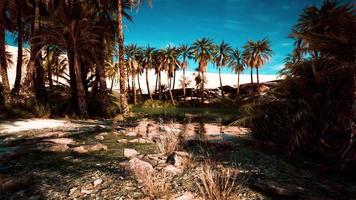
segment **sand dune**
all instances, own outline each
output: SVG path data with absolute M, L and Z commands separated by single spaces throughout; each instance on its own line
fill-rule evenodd
M 11 87 L 13 86 L 15 79 L 16 70 L 17 52 L 17 47 L 11 46 L 6 46 L 7 51 L 11 52 L 12 56 L 13 63 L 9 67 L 8 71 L 9 79 Z M 208 81 L 205 88 L 215 88 L 220 87 L 219 78 L 218 73 L 207 73 L 206 76 Z M 236 87 L 237 83 L 237 75 L 233 74 L 222 74 L 222 81 L 223 85 L 228 85 Z M 152 90 L 154 89 L 156 81 L 156 77 L 154 71 L 150 69 L 148 77 L 150 88 Z M 274 80 L 278 79 L 276 75 L 260 75 L 260 82 L 265 82 Z M 195 87 L 194 79 L 196 72 L 192 71 L 187 71 L 186 74 L 187 78 L 191 81 L 190 87 Z M 146 79 L 145 74 L 142 74 L 139 79 L 143 93 L 147 93 L 146 86 Z M 250 82 L 250 74 L 242 74 L 240 77 L 240 83 L 242 84 Z M 177 71 L 176 76 L 176 88 L 180 87 L 180 81 L 183 75 L 182 71 Z M 162 72 L 162 84 L 168 84 L 166 73 Z M 116 80 L 114 83 L 114 90 L 119 90 L 119 85 Z M 107 80 L 108 87 L 112 86 L 111 85 L 111 80 Z M 137 78 L 136 81 L 135 79 L 137 89 L 138 87 Z M 254 80 L 256 80 L 256 75 L 254 75 Z M 23 73 L 25 73 L 25 69 L 23 69 Z M 65 82 L 62 80 L 63 84 Z M 131 80 L 130 83 L 131 85 Z

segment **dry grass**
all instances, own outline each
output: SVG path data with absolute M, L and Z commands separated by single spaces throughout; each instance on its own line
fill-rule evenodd
M 204 199 L 209 200 L 227 200 L 238 199 L 238 194 L 240 190 L 242 190 L 243 186 L 247 179 L 248 178 L 241 178 L 238 170 L 224 167 L 221 165 L 215 165 L 210 162 L 205 162 L 202 169 L 198 176 L 199 181 L 198 186 L 200 194 Z
M 171 192 L 172 191 L 171 189 L 170 180 L 168 180 L 168 176 L 165 172 L 162 172 L 158 173 L 145 173 L 147 174 L 140 173 L 136 174 L 136 176 L 143 186 L 143 191 L 148 198 L 153 200 L 156 199 L 169 199 L 173 196 Z

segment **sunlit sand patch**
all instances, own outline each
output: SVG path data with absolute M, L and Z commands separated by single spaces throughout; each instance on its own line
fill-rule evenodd
M 46 129 L 57 128 L 62 126 L 68 122 L 64 120 L 43 119 L 26 119 L 24 120 L 10 121 L 6 121 L 0 122 L 0 133 L 14 133 L 22 131 L 26 131 L 42 129 Z

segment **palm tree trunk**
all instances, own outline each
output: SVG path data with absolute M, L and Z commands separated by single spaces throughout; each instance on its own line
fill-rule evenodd
M 172 89 L 173 91 L 175 89 L 176 75 L 176 70 L 174 70 L 173 80 L 173 84 Z
M 75 70 L 74 63 L 74 54 L 72 49 L 69 49 L 67 52 L 67 53 L 69 68 L 70 85 L 71 91 L 71 98 L 73 102 L 74 105 L 78 105 L 77 90 L 77 86 Z M 69 47 L 69 44 L 68 45 Z M 94 91 L 93 92 L 94 94 Z M 78 111 L 79 113 L 79 110 Z
M 204 71 L 202 71 L 201 74 L 202 78 L 201 89 L 201 102 L 204 103 L 204 98 L 205 94 L 204 89 L 205 91 L 205 78 Z
M 140 94 L 142 97 L 142 90 L 140 82 L 140 74 L 137 75 L 137 80 Z
M 237 94 L 236 92 L 237 98 L 239 96 L 240 92 L 240 73 L 238 70 L 238 74 L 237 85 Z
M 5 51 L 5 26 L 4 22 L 5 8 L 4 2 L 5 1 L 1 0 L 0 5 L 0 66 L 0 75 L 2 79 L 2 84 L 4 89 L 3 91 L 5 104 L 8 104 L 10 100 L 10 94 L 9 96 L 10 91 L 10 87 L 7 72 L 7 65 Z
M 18 42 L 18 54 L 16 70 L 16 76 L 13 90 L 12 91 L 13 94 L 18 94 L 20 89 L 21 79 L 22 75 L 23 49 L 23 33 L 22 14 L 22 0 L 17 0 L 17 7 L 18 11 L 17 16 Z
M 169 84 L 168 88 L 171 101 L 174 106 L 175 106 L 175 103 L 171 88 L 171 81 L 172 83 L 171 79 L 173 78 L 169 77 L 169 73 L 167 73 L 167 79 L 169 80 Z
M 52 72 L 51 66 L 49 62 L 50 62 L 49 54 L 50 52 L 49 48 L 47 48 L 47 73 L 49 85 L 50 89 L 51 88 L 53 87 Z
M 222 92 L 222 98 L 224 98 L 224 93 L 222 81 L 221 74 L 221 69 L 219 66 L 219 78 L 220 84 L 220 88 Z
M 98 101 L 99 101 L 101 114 L 105 114 L 106 112 L 106 99 L 107 99 L 106 95 L 107 95 L 106 91 L 107 89 L 105 71 L 105 55 L 107 46 L 106 39 L 102 39 L 101 41 L 102 49 L 102 53 L 101 51 L 102 56 L 100 61 L 101 63 L 97 65 L 97 74 L 95 74 L 99 77 L 95 77 L 98 79 L 99 86 L 99 90 Z
M 135 79 L 135 77 L 134 74 L 131 78 L 132 84 L 133 96 L 134 104 L 137 104 L 137 93 Z
M 186 83 L 187 81 L 185 77 L 185 68 L 183 68 L 183 83 L 182 84 L 183 90 L 184 102 L 186 99 Z
M 160 71 L 158 75 L 159 79 L 158 84 L 159 89 L 158 87 L 159 93 L 159 100 L 161 100 L 162 96 L 162 91 L 161 76 L 161 72 Z
M 251 75 L 250 73 L 251 79 L 251 84 L 253 87 L 253 67 L 251 67 Z
M 149 85 L 148 70 L 147 68 L 145 71 L 146 79 L 146 83 L 147 91 L 151 100 L 153 99 L 152 96 Z
M 157 72 L 156 76 L 156 80 L 155 89 L 155 95 L 157 95 L 158 88 L 158 84 L 159 76 Z
M 257 66 L 256 68 L 257 82 L 257 91 L 260 96 L 260 90 L 259 77 L 259 69 Z
M 77 93 L 77 97 L 79 112 L 80 115 L 84 117 L 87 117 L 88 115 L 87 111 L 86 96 L 82 80 L 82 76 L 81 71 L 78 60 L 79 58 L 77 52 L 78 54 L 78 52 L 74 43 L 73 54 L 74 52 L 73 58 L 74 56 L 74 68 L 76 76 Z
M 114 82 L 115 78 L 112 78 L 111 82 L 110 91 L 112 94 Z
M 129 112 L 127 97 L 126 82 L 125 84 L 126 78 L 125 68 L 124 61 L 124 43 L 123 24 L 123 4 L 122 0 L 118 0 L 118 48 L 119 65 L 120 81 L 120 101 L 121 113 L 125 115 Z

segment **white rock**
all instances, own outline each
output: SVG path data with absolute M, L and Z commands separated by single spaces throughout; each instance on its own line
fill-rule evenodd
M 90 194 L 94 191 L 91 190 L 81 189 L 81 193 L 84 194 Z
M 42 141 L 47 142 L 48 142 L 56 144 L 63 144 L 67 145 L 70 144 L 75 144 L 75 141 L 73 139 L 67 138 L 54 138 L 52 139 L 45 139 Z
M 131 158 L 137 156 L 139 153 L 134 149 L 125 148 L 124 151 L 124 156 L 128 158 Z
M 96 179 L 93 183 L 94 188 L 95 187 L 101 184 L 102 184 L 103 180 L 100 178 Z
M 129 132 L 125 135 L 131 137 L 136 137 L 137 135 L 137 133 L 135 132 Z
M 70 196 L 76 191 L 77 191 L 78 188 L 76 187 L 74 187 L 70 189 L 69 192 L 68 196 Z
M 126 139 L 120 139 L 116 141 L 119 143 L 127 143 L 129 141 Z
M 172 165 L 168 165 L 162 169 L 164 172 L 174 175 L 177 175 L 183 173 L 183 170 L 182 169 L 178 169 L 178 168 Z

